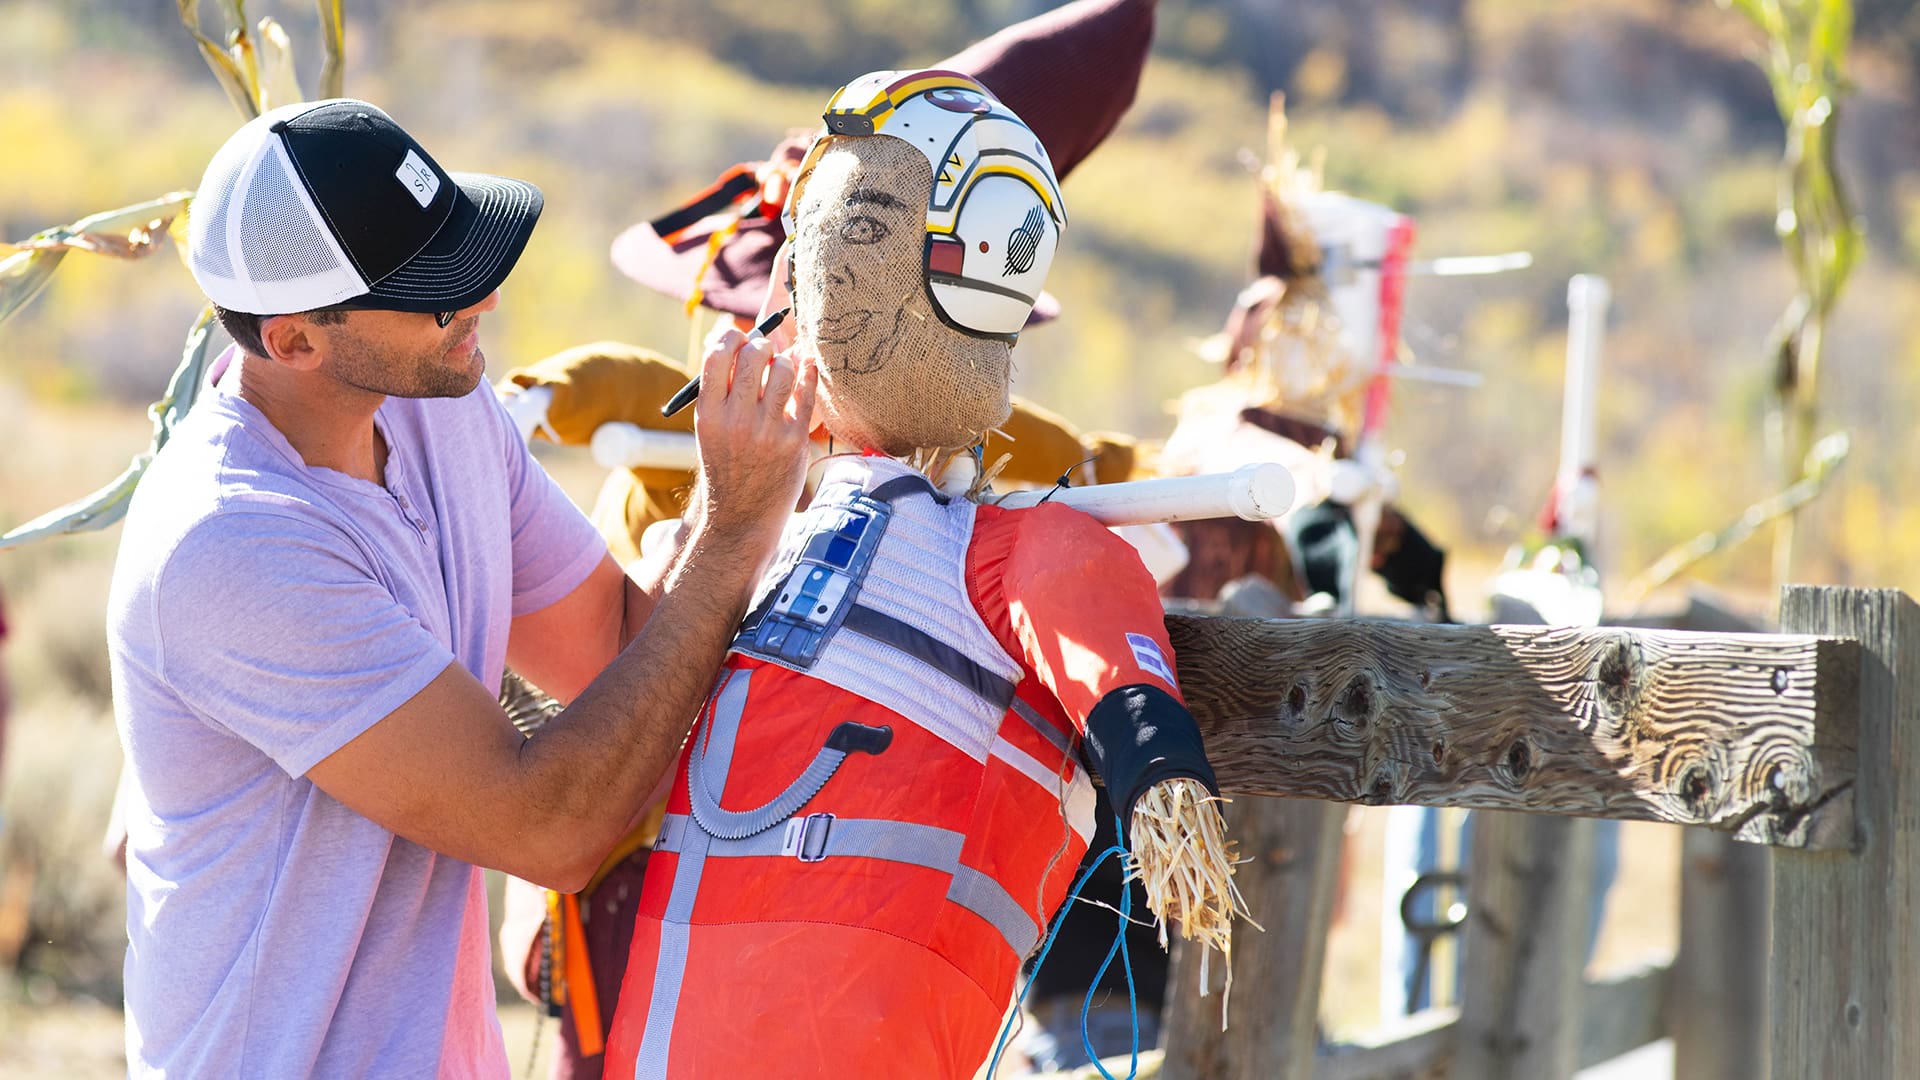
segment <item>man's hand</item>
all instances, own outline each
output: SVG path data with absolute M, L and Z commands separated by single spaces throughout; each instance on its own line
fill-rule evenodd
M 798 498 L 805 473 L 808 439 L 817 387 L 817 372 L 812 364 L 801 362 L 790 352 L 776 355 L 770 342 L 730 331 L 720 337 L 704 359 L 694 423 L 699 455 L 696 528 L 730 544 L 756 544 L 769 553 Z

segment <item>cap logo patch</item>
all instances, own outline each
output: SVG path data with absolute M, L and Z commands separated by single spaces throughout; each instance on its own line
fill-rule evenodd
M 1029 273 L 1034 264 L 1039 242 L 1046 226 L 1046 216 L 1039 204 L 1030 208 L 1022 223 L 1009 234 L 1005 267 L 1003 276 Z
M 395 175 L 422 209 L 428 208 L 439 190 L 440 179 L 415 150 L 409 149 Z
M 1177 687 L 1176 677 L 1155 640 L 1145 634 L 1129 633 L 1125 635 L 1135 662 L 1140 669 L 1161 678 L 1171 686 Z

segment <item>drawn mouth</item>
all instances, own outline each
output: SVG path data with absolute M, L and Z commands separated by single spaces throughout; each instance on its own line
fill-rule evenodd
M 871 322 L 874 312 L 867 310 L 857 310 L 823 318 L 816 324 L 814 337 L 819 342 L 829 344 L 845 344 L 857 337 Z
M 864 364 L 859 364 L 849 361 L 846 366 L 848 371 L 861 374 L 874 372 L 885 366 L 891 358 L 898 344 L 906 312 L 904 308 L 896 311 L 896 317 L 890 330 L 876 342 L 868 354 Z

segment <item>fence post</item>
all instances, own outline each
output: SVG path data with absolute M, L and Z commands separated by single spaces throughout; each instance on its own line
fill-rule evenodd
M 1463 947 L 1458 1036 L 1452 1076 L 1463 1080 L 1565 1080 L 1573 1075 L 1577 1056 L 1586 929 L 1592 895 L 1592 822 L 1574 818 L 1487 811 L 1475 813 L 1468 878 L 1468 912 Z
M 1220 993 L 1224 979 L 1216 957 L 1209 973 L 1209 996 L 1198 997 L 1198 949 L 1185 941 L 1176 948 L 1170 968 L 1164 1018 L 1162 1080 L 1203 1080 L 1216 1077 L 1311 1078 L 1324 957 L 1343 842 L 1344 804 L 1241 795 L 1223 810 L 1228 835 L 1245 861 L 1236 872 L 1236 880 L 1262 932 L 1243 922 L 1234 927 L 1233 988 L 1228 1030 L 1221 1032 Z M 1286 612 L 1285 600 L 1265 581 L 1254 579 L 1231 583 L 1220 592 L 1228 614 L 1274 618 Z
M 1796 586 L 1785 589 L 1782 606 L 1783 631 L 1857 638 L 1862 644 L 1856 741 L 1858 768 L 1853 797 L 1856 826 L 1853 850 L 1810 852 L 1784 848 L 1774 852 L 1771 975 L 1772 1076 L 1856 1078 L 1920 1076 L 1920 866 L 1920 607 L 1900 591 Z
M 1682 829 L 1680 938 L 1667 1000 L 1666 1028 L 1675 1043 L 1675 1076 L 1696 1080 L 1767 1080 L 1767 963 L 1770 910 L 1771 849 L 1697 827 Z

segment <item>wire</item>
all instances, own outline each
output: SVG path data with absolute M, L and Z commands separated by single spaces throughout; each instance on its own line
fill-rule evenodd
M 1094 989 L 1110 965 L 1116 952 L 1120 955 L 1127 978 L 1132 1029 L 1132 1060 L 1127 1080 L 1134 1080 L 1138 1073 L 1139 1033 L 1137 995 L 1125 940 L 1131 905 L 1131 888 L 1123 892 L 1117 939 L 1094 978 L 1081 1012 L 1081 1030 L 1083 1045 L 1104 1080 L 1116 1080 L 1100 1063 L 1099 1059 L 1092 1051 L 1088 1029 L 1088 1020 Z M 997 1075 L 998 1066 L 1022 1006 L 1064 923 L 1064 918 L 1054 918 L 1053 924 L 1015 1003 L 1015 1007 L 1005 1021 L 984 1075 L 990 1080 Z M 1083 872 L 1070 890 L 1060 910 L 1064 912 L 1075 902 L 1094 902 L 1081 900 L 1080 893 L 1090 878 L 1109 857 L 1117 855 L 1124 861 L 1129 853 L 1116 843 L 1104 850 Z M 1116 815 L 1116 835 L 1123 835 Z

